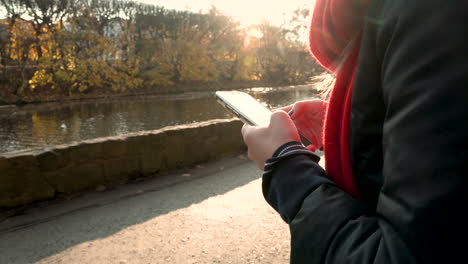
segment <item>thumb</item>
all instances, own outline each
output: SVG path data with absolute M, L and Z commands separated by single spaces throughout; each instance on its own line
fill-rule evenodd
M 283 127 L 288 127 L 292 126 L 295 127 L 294 123 L 289 115 L 289 114 L 282 110 L 277 110 L 273 111 L 270 117 L 270 127 L 278 127 L 276 126 Z
M 286 112 L 279 110 L 278 111 L 274 111 L 271 116 L 270 121 L 269 128 L 270 126 L 271 130 L 276 132 L 275 134 L 280 137 L 283 138 L 287 138 L 291 140 L 297 141 L 301 141 L 296 127 L 290 116 Z

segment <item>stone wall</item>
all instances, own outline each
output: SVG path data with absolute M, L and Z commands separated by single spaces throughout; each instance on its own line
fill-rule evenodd
M 123 136 L 102 138 L 80 142 L 76 144 L 57 146 L 53 148 L 39 151 L 27 151 L 11 153 L 0 155 L 0 208 L 11 208 L 27 204 L 36 201 L 54 198 L 59 195 L 67 195 L 109 184 L 124 183 L 132 179 L 199 163 L 238 153 L 245 149 L 240 133 L 242 123 L 237 120 L 213 120 L 205 122 L 188 125 L 164 128 L 159 130 L 128 134 Z

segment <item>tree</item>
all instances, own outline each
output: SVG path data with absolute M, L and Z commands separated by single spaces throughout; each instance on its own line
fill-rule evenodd
M 223 14 L 214 5 L 208 13 L 171 10 L 158 6 L 143 4 L 126 0 L 0 0 L 0 7 L 8 17 L 0 22 L 0 63 L 22 68 L 19 87 L 25 88 L 28 84 L 33 95 L 55 95 L 70 96 L 87 93 L 117 93 L 149 87 L 155 89 L 165 86 L 203 82 L 227 82 L 243 80 L 259 80 L 274 85 L 307 82 L 314 73 L 315 65 L 308 55 L 301 33 L 306 27 L 307 9 L 299 8 L 292 15 L 289 21 L 278 27 L 265 23 L 248 28 L 241 28 L 238 22 Z M 26 74 L 25 67 L 31 64 L 32 76 Z
M 47 33 L 51 33 L 52 35 L 56 28 L 63 28 L 63 20 L 64 18 L 70 10 L 72 0 L 20 0 L 20 1 L 26 9 L 28 14 L 32 19 L 32 23 L 35 33 L 35 43 L 38 59 L 42 57 L 44 48 L 42 42 L 46 40 L 48 37 L 43 38 L 42 36 Z
M 21 16 L 25 13 L 25 9 L 21 2 L 17 0 L 0 0 L 0 6 L 5 10 L 7 23 L 2 23 L 3 28 L 2 33 L 0 37 L 0 64 L 5 65 L 9 63 L 11 51 L 8 47 L 11 47 L 10 43 L 12 31 L 17 21 L 21 20 Z

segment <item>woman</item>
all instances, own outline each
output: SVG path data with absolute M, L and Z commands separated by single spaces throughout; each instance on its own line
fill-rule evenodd
M 242 132 L 250 156 L 265 172 L 263 178 L 263 193 L 268 202 L 291 227 L 291 263 L 448 263 L 464 260 L 464 242 L 468 234 L 468 218 L 463 211 L 468 200 L 468 102 L 468 21 L 466 17 L 468 1 L 462 0 L 449 1 L 437 0 L 416 1 L 390 0 L 317 0 L 313 13 L 310 35 L 310 51 L 318 62 L 337 76 L 326 111 L 323 142 L 326 166 L 324 171 L 317 163 L 319 158 L 300 144 L 296 126 L 301 130 L 310 128 L 316 139 L 312 148 L 321 147 L 321 124 L 319 116 L 324 104 L 315 101 L 295 106 L 292 116 L 281 110 L 272 114 L 269 127 L 244 126 Z

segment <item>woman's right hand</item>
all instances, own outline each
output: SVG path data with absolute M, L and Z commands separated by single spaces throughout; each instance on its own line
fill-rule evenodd
M 323 147 L 323 127 L 326 111 L 328 104 L 326 101 L 315 99 L 317 100 L 299 101 L 295 103 L 295 104 L 280 108 L 278 109 L 284 111 L 288 113 L 299 131 L 314 144 L 307 146 L 311 151 L 315 151 Z

